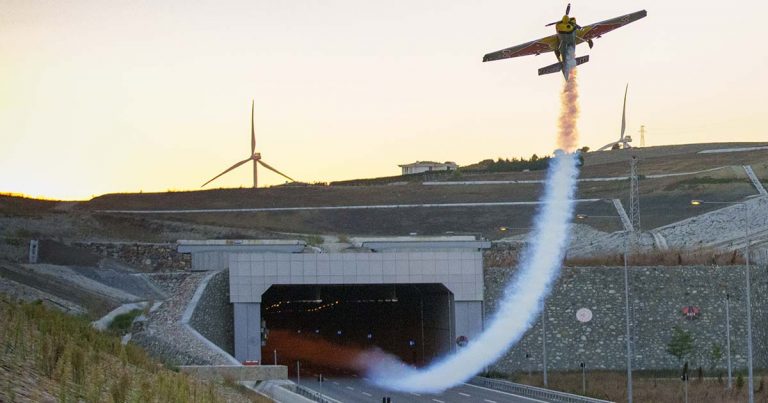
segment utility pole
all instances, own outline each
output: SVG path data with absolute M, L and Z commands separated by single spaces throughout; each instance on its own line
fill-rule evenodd
M 726 302 L 725 306 L 726 310 L 726 345 L 727 361 L 728 381 L 727 385 L 729 390 L 732 389 L 732 370 L 731 357 L 730 328 L 729 299 L 729 293 L 726 293 Z
M 542 337 L 543 359 L 543 382 L 545 387 L 549 386 L 548 385 L 548 379 L 547 360 L 546 337 L 546 319 L 547 321 L 546 312 L 546 304 L 544 301 L 543 305 L 544 307 L 542 317 Z
M 640 218 L 640 211 L 639 188 L 637 168 L 638 158 L 634 154 L 630 159 L 630 221 L 631 221 L 634 233 L 638 233 L 641 231 Z M 634 248 L 637 245 L 633 245 Z

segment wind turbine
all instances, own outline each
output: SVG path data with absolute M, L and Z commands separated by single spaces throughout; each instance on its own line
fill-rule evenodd
M 624 148 L 631 148 L 629 143 L 633 140 L 630 135 L 625 136 L 626 122 L 626 103 L 628 87 L 628 83 L 625 89 L 623 109 L 622 114 L 622 120 L 620 137 L 618 141 L 610 143 L 597 150 L 602 151 L 609 148 L 613 149 Z
M 250 157 L 235 164 L 218 175 L 203 184 L 201 187 L 203 187 L 221 176 L 250 161 L 253 161 L 253 187 L 256 188 L 258 183 L 257 178 L 258 164 L 260 164 L 264 167 L 288 179 L 293 182 L 295 182 L 295 180 L 279 171 L 265 162 L 261 158 L 261 153 L 255 151 L 256 147 L 254 124 L 254 101 L 252 101 L 251 126 L 251 155 Z

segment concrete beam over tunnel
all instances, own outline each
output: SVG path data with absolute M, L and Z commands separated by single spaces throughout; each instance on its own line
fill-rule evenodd
M 471 339 L 481 332 L 483 327 L 482 307 L 483 301 L 482 249 L 491 245 L 487 242 L 468 241 L 463 248 L 461 243 L 453 241 L 441 248 L 439 243 L 431 242 L 429 246 L 410 243 L 407 248 L 382 249 L 383 252 L 321 253 L 238 253 L 229 255 L 230 281 L 230 301 L 235 305 L 235 356 L 239 361 L 252 360 L 262 361 L 261 347 L 264 340 L 261 303 L 265 293 L 273 286 L 303 285 L 332 286 L 371 285 L 438 285 L 449 291 L 450 299 L 443 299 L 450 321 L 448 328 L 450 337 L 435 330 L 434 334 L 440 334 L 441 345 L 454 350 L 456 336 L 466 336 Z M 426 302 L 428 311 L 432 312 L 438 308 L 428 305 L 441 303 L 439 298 Z M 439 327 L 444 325 L 434 322 L 434 326 Z M 272 357 L 265 357 L 268 363 Z

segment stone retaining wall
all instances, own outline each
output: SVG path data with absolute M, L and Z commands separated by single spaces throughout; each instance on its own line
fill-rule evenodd
M 678 360 L 666 351 L 675 326 L 692 334 L 694 350 L 687 359 L 694 368 L 701 366 L 706 370 L 711 366 L 724 368 L 726 364 L 725 348 L 726 340 L 725 293 L 730 293 L 730 309 L 732 360 L 734 369 L 744 369 L 746 365 L 746 315 L 744 292 L 745 268 L 741 266 L 717 267 L 697 266 L 679 267 L 630 267 L 630 303 L 634 344 L 633 369 L 671 369 L 680 367 Z M 564 269 L 546 304 L 546 335 L 548 370 L 578 370 L 580 362 L 586 362 L 587 368 L 626 369 L 624 306 L 624 273 L 622 267 L 570 267 Z M 753 360 L 756 368 L 768 368 L 768 273 L 765 267 L 752 266 Z M 542 316 L 514 347 L 490 369 L 506 373 L 542 370 Z M 486 323 L 491 320 L 503 291 L 503 287 L 515 272 L 509 268 L 487 268 L 485 272 L 485 295 Z M 581 323 L 576 318 L 576 310 L 589 307 L 594 316 L 589 323 Z M 700 314 L 693 320 L 687 320 L 681 310 L 686 306 L 700 307 Z M 711 351 L 716 344 L 722 345 L 723 356 L 714 360 Z
M 163 270 L 189 270 L 191 267 L 191 255 L 177 252 L 177 245 L 174 243 L 99 243 L 90 242 L 86 243 L 75 243 L 74 246 L 87 249 L 93 253 L 101 256 L 115 259 L 132 266 L 141 268 L 148 271 Z
M 229 298 L 229 271 L 225 270 L 216 274 L 211 278 L 192 315 L 189 324 L 203 336 L 234 357 L 234 310 Z

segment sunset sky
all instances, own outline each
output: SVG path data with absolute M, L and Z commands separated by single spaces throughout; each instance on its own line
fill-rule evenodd
M 255 99 L 257 146 L 265 161 L 300 181 L 313 182 L 400 174 L 397 165 L 418 160 L 454 161 L 462 165 L 489 158 L 550 154 L 554 149 L 562 74 L 537 77 L 537 69 L 555 62 L 553 53 L 482 64 L 482 54 L 553 34 L 554 29 L 543 25 L 561 18 L 567 2 L 422 0 L 375 2 L 347 0 L 241 1 L 1 0 L 0 27 L 0 190 L 50 198 L 85 199 L 104 193 L 194 189 L 229 166 L 250 156 L 250 101 Z M 571 15 L 584 25 L 646 8 L 649 16 L 596 40 L 594 49 L 578 46 L 577 55 L 590 54 L 590 61 L 578 71 L 581 95 L 580 144 L 596 148 L 618 138 L 624 84 L 629 82 L 628 133 L 636 137 L 641 124 L 647 125 L 646 145 L 734 141 L 768 141 L 765 129 L 768 86 L 768 55 L 763 46 L 768 3 L 761 1 L 725 2 L 593 0 L 573 3 Z M 251 186 L 250 164 L 216 180 L 210 187 Z M 269 185 L 283 183 L 280 177 L 262 168 L 259 183 Z

